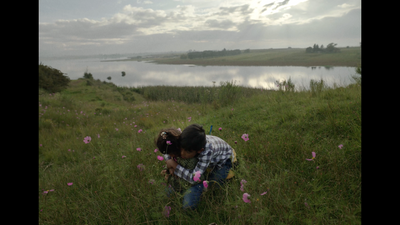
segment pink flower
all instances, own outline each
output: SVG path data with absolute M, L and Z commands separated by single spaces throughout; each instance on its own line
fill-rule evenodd
M 236 144 L 237 144 L 237 141 L 233 142 Z
M 157 159 L 161 161 L 163 161 L 164 158 L 161 156 L 157 156 Z
M 122 156 L 122 158 L 125 158 L 127 156 Z
M 100 135 L 98 133 L 98 138 L 100 138 Z
M 53 189 L 49 190 L 50 192 L 55 190 Z
M 165 206 L 163 213 L 164 216 L 169 217 L 170 212 L 171 208 L 170 206 Z
M 338 147 L 341 149 L 342 149 L 343 145 L 341 143 Z
M 137 151 L 141 151 L 141 148 L 137 148 Z
M 181 132 L 182 132 L 180 128 L 176 129 L 179 130 Z
M 83 141 L 87 144 L 88 143 L 91 141 L 91 137 L 90 136 L 86 136 Z
M 142 129 L 140 129 L 139 128 L 138 133 L 141 133 L 142 131 Z
M 154 179 L 150 179 L 149 182 L 151 184 L 155 183 L 155 180 Z
M 194 173 L 195 175 L 193 179 L 195 179 L 193 180 L 197 182 L 201 180 L 199 179 L 201 175 L 200 172 L 201 171 L 197 171 Z
M 260 194 L 260 195 L 264 195 L 268 192 L 262 192 L 264 193 Z
M 38 145 L 41 147 L 42 147 L 42 144 Z
M 307 161 L 311 161 L 315 159 L 316 155 L 316 153 L 314 152 L 312 152 L 312 159 L 306 159 Z
M 118 130 L 118 128 L 114 128 L 116 129 L 117 132 Z
M 154 152 L 157 152 L 158 150 L 159 149 L 155 149 Z
M 173 144 L 169 141 L 166 141 L 167 146 L 168 145 L 172 145 Z
M 243 191 L 245 190 L 242 188 L 244 188 L 244 184 L 248 182 L 247 181 L 243 179 L 242 179 L 240 183 L 241 183 L 241 185 L 240 190 Z
M 222 129 L 220 126 L 219 130 L 221 131 Z
M 49 191 L 44 191 L 43 194 L 47 194 L 48 192 Z
M 70 186 L 74 183 L 70 182 L 72 183 L 67 183 L 68 186 Z
M 247 193 L 244 193 L 243 196 L 243 201 L 246 203 L 251 203 L 251 201 L 247 198 L 251 196 Z
M 206 188 L 208 188 L 208 181 L 203 181 L 203 186 Z
M 140 164 L 136 167 L 141 171 L 145 169 L 145 166 L 142 164 Z
M 68 149 L 68 151 L 71 151 L 71 149 Z
M 137 125 L 133 126 L 136 127 L 137 127 Z
M 240 137 L 245 141 L 248 141 L 249 140 L 248 135 L 249 134 L 244 134 Z

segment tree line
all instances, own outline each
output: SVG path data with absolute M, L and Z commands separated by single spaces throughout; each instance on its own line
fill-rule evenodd
M 191 59 L 200 58 L 205 58 L 218 57 L 236 55 L 241 54 L 241 50 L 237 49 L 233 50 L 227 50 L 224 48 L 223 50 L 219 51 L 214 51 L 208 50 L 200 52 L 194 51 L 192 51 L 186 54 L 182 54 L 180 58 L 183 59 L 187 59 L 187 58 Z M 251 52 L 249 51 L 251 50 L 248 49 L 244 50 L 244 52 L 245 53 Z
M 325 49 L 323 45 L 319 46 L 317 45 L 319 44 L 314 44 L 313 47 L 310 47 L 306 48 L 306 53 L 330 53 L 339 52 L 340 50 L 341 49 L 334 47 L 338 44 L 333 43 L 329 43 Z

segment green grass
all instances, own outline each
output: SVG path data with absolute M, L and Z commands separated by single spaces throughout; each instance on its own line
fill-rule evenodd
M 43 90 L 39 91 L 39 157 L 39 224 L 209 224 L 213 222 L 220 224 L 361 224 L 361 85 L 357 84 L 335 88 L 318 88 L 319 82 L 314 82 L 315 88 L 297 92 L 254 90 L 248 91 L 227 81 L 213 90 L 233 97 L 227 103 L 217 93 L 212 101 L 197 102 L 192 99 L 177 98 L 177 93 L 167 91 L 177 89 L 184 95 L 190 95 L 195 90 L 187 87 L 131 88 L 119 88 L 114 85 L 95 82 L 88 86 L 85 80 L 74 80 L 66 90 L 51 96 Z M 157 160 L 154 139 L 161 128 L 174 127 L 183 129 L 191 123 L 203 124 L 207 132 L 213 124 L 213 134 L 227 141 L 237 152 L 240 164 L 235 176 L 222 190 L 210 190 L 204 193 L 198 209 L 192 213 L 183 213 L 181 195 L 168 199 L 164 194 L 163 176 L 159 174 L 165 164 Z M 148 100 L 144 98 L 146 90 L 149 96 L 155 90 L 163 99 Z M 165 217 L 162 213 L 165 206 L 171 206 L 170 217 Z M 241 198 L 246 191 L 250 196 L 251 203 L 245 203 Z M 240 192 L 240 182 L 243 178 L 247 182 L 244 187 L 245 192 Z M 88 145 L 82 141 L 87 135 L 93 138 Z M 314 150 L 316 157 L 314 161 L 306 160 Z M 240 136 L 245 133 L 249 135 L 250 140 L 246 142 Z M 142 163 L 145 168 L 142 172 L 136 167 Z M 202 87 L 196 87 L 202 100 Z M 134 100 L 124 100 L 127 96 L 134 96 Z M 55 190 L 43 195 L 43 190 Z M 152 178 L 156 183 L 149 183 Z
M 162 64 L 183 64 L 208 65 L 227 65 L 250 66 L 343 66 L 356 67 L 361 64 L 361 47 L 352 47 L 350 48 L 339 48 L 341 52 L 335 53 L 306 53 L 304 49 L 297 48 L 289 49 L 261 49 L 252 50 L 248 53 L 242 53 L 238 55 L 199 59 L 180 59 L 179 57 L 171 58 L 165 58 L 155 57 L 146 59 Z M 137 59 L 130 59 L 124 61 L 137 61 Z M 113 60 L 116 61 L 123 61 L 121 60 Z

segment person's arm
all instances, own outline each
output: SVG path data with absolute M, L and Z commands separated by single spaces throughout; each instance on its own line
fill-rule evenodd
M 183 179 L 187 181 L 192 184 L 196 183 L 193 179 L 193 173 L 199 171 L 200 171 L 200 175 L 204 174 L 211 161 L 212 155 L 212 151 L 210 150 L 206 151 L 208 152 L 205 151 L 200 154 L 198 158 L 199 160 L 196 166 L 193 170 L 186 169 L 178 164 L 175 168 L 174 170 L 174 174 Z M 201 154 L 204 153 L 206 154 Z

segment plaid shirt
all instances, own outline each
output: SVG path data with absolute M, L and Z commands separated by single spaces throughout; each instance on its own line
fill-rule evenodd
M 189 169 L 186 169 L 178 164 L 175 170 L 174 174 L 183 179 L 193 184 L 196 182 L 193 180 L 194 172 L 199 171 L 203 175 L 207 168 L 213 168 L 217 167 L 218 169 L 222 167 L 226 160 L 232 158 L 232 149 L 230 145 L 220 138 L 215 136 L 210 135 L 206 135 L 207 142 L 204 151 L 200 153 L 197 157 L 199 161 L 196 166 L 193 170 Z M 168 155 L 164 155 L 167 160 L 172 158 Z

